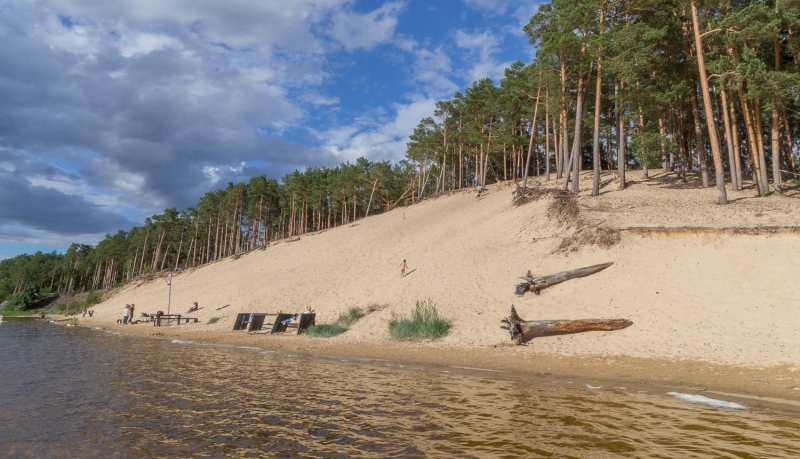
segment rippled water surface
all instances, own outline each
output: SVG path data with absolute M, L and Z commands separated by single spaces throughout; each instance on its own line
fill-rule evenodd
M 726 410 L 695 405 L 666 396 L 622 390 L 590 390 L 582 382 L 540 378 L 527 381 L 499 379 L 497 374 L 455 374 L 436 369 L 405 368 L 385 363 L 357 363 L 269 353 L 252 349 L 207 346 L 130 337 L 90 329 L 19 320 L 0 325 L 0 457 L 41 458 L 260 457 L 444 457 L 662 457 L 699 458 L 800 457 L 800 416 L 790 413 L 753 410 Z

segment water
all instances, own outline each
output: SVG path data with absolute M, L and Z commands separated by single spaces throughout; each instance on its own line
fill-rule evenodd
M 440 369 L 413 369 L 387 363 L 356 363 L 270 353 L 259 350 L 144 339 L 78 327 L 59 326 L 39 321 L 13 321 L 0 326 L 0 458 L 148 458 L 157 457 L 204 458 L 288 457 L 337 458 L 362 457 L 432 458 L 551 457 L 697 457 L 800 457 L 800 414 L 764 410 L 735 410 L 704 407 L 664 395 L 625 390 L 589 389 L 585 381 L 551 378 L 503 379 L 495 373 L 477 374 L 448 373 Z

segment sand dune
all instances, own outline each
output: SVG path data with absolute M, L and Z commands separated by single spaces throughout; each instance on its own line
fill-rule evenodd
M 297 242 L 281 242 L 234 259 L 228 259 L 174 276 L 171 311 L 184 313 L 194 300 L 203 308 L 195 314 L 202 323 L 185 326 L 200 331 L 230 330 L 237 312 L 298 312 L 310 306 L 316 310 L 318 323 L 331 322 L 346 308 L 377 303 L 389 306 L 366 317 L 334 341 L 338 343 L 380 342 L 389 339 L 386 325 L 392 314 L 409 312 L 417 300 L 432 299 L 442 315 L 454 321 L 451 333 L 432 347 L 482 348 L 509 342 L 508 333 L 498 327 L 513 303 L 524 319 L 629 318 L 635 324 L 626 330 L 538 338 L 515 352 L 544 352 L 568 355 L 599 355 L 687 359 L 744 365 L 800 364 L 800 293 L 796 281 L 800 266 L 800 235 L 796 233 L 733 235 L 726 233 L 682 231 L 643 236 L 626 228 L 723 228 L 800 227 L 800 208 L 796 189 L 787 195 L 756 199 L 752 190 L 729 193 L 730 206 L 716 206 L 716 190 L 684 185 L 668 174 L 647 180 L 632 172 L 630 188 L 617 192 L 615 182 L 605 184 L 600 198 L 580 197 L 582 217 L 587 224 L 604 224 L 621 230 L 622 242 L 608 250 L 590 246 L 568 253 L 554 252 L 561 240 L 575 230 L 560 227 L 545 216 L 549 197 L 517 208 L 511 206 L 511 188 L 492 186 L 479 201 L 468 191 L 434 199 L 317 234 L 304 235 Z M 120 317 L 125 303 L 135 303 L 137 313 L 166 310 L 167 288 L 162 278 L 140 285 L 129 285 L 98 306 L 90 323 L 111 323 Z M 529 268 L 534 274 L 546 274 L 613 260 L 613 267 L 589 277 L 566 282 L 536 295 L 514 296 L 514 285 Z M 398 265 L 407 258 L 411 274 L 400 280 Z M 215 325 L 204 325 L 211 316 L 223 318 Z M 591 186 L 589 175 L 583 175 L 583 187 Z

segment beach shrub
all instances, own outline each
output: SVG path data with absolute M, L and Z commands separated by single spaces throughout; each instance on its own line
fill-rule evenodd
M 222 317 L 213 317 L 208 320 L 207 325 L 211 325 L 218 322 L 221 318 Z
M 303 333 L 313 336 L 320 337 L 331 337 L 339 335 L 347 331 L 349 327 L 356 323 L 363 317 L 372 312 L 383 309 L 386 305 L 372 303 L 365 308 L 353 307 L 340 314 L 336 321 L 331 324 L 321 324 L 308 327 Z
M 77 325 L 78 322 L 78 318 L 77 317 L 73 317 L 69 319 L 68 318 L 67 323 L 69 325 Z
M 86 298 L 85 303 L 85 307 L 87 308 L 92 306 L 101 302 L 102 300 L 100 293 L 97 291 L 91 291 Z
M 35 302 L 39 299 L 39 287 L 35 283 L 29 282 L 25 286 L 16 296 L 16 308 L 19 310 L 26 310 L 32 307 Z
M 336 336 L 342 334 L 349 328 L 338 323 L 333 323 L 331 324 L 324 324 L 314 325 L 307 328 L 302 332 L 311 336 L 327 338 Z
M 451 322 L 440 317 L 435 304 L 431 299 L 423 301 L 417 301 L 414 309 L 409 317 L 401 315 L 394 315 L 388 325 L 390 335 L 394 338 L 399 340 L 412 341 L 427 339 L 436 339 L 441 338 L 447 335 L 451 327 Z

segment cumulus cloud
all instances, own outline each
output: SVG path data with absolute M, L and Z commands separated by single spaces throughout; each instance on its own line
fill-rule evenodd
M 278 134 L 302 122 L 310 107 L 335 106 L 339 98 L 321 93 L 318 88 L 330 76 L 324 69 L 331 49 L 371 47 L 391 39 L 401 4 L 394 1 L 366 14 L 356 13 L 347 0 L 317 0 L 220 2 L 201 0 L 151 1 L 45 0 L 36 3 L 16 2 L 0 10 L 0 64 L 0 149 L 16 152 L 14 158 L 6 157 L 0 173 L 28 164 L 57 163 L 74 172 L 72 177 L 39 174 L 3 183 L 2 224 L 12 221 L 29 227 L 72 235 L 129 226 L 131 221 L 106 209 L 124 200 L 129 215 L 142 218 L 170 206 L 184 207 L 193 204 L 202 193 L 229 180 L 243 180 L 264 172 L 274 177 L 310 165 L 330 165 L 335 158 L 322 150 L 282 139 Z M 59 211 L 36 212 L 58 204 Z
M 380 8 L 364 15 L 348 11 L 341 11 L 334 14 L 332 18 L 331 36 L 344 46 L 345 50 L 363 49 L 368 50 L 379 44 L 387 42 L 393 37 L 397 22 L 397 15 L 403 7 L 402 2 L 393 2 L 385 4 Z
M 473 66 L 467 71 L 468 79 L 467 83 L 485 78 L 490 78 L 497 82 L 503 77 L 504 71 L 511 63 L 510 61 L 502 62 L 498 61 L 495 56 L 499 51 L 502 40 L 490 31 L 469 33 L 462 30 L 457 30 L 455 36 L 455 40 L 458 47 L 467 50 L 472 56 Z
M 514 3 L 514 0 L 464 0 L 465 5 L 489 15 L 501 15 L 505 14 L 511 4 Z
M 392 108 L 393 114 L 371 123 L 363 120 L 354 124 L 322 132 L 320 138 L 330 139 L 322 146 L 322 151 L 334 156 L 342 161 L 353 161 L 361 156 L 375 160 L 387 160 L 396 161 L 405 157 L 408 136 L 423 118 L 431 116 L 435 109 L 435 105 L 438 99 L 432 98 L 419 98 L 408 103 L 402 104 L 394 104 Z

